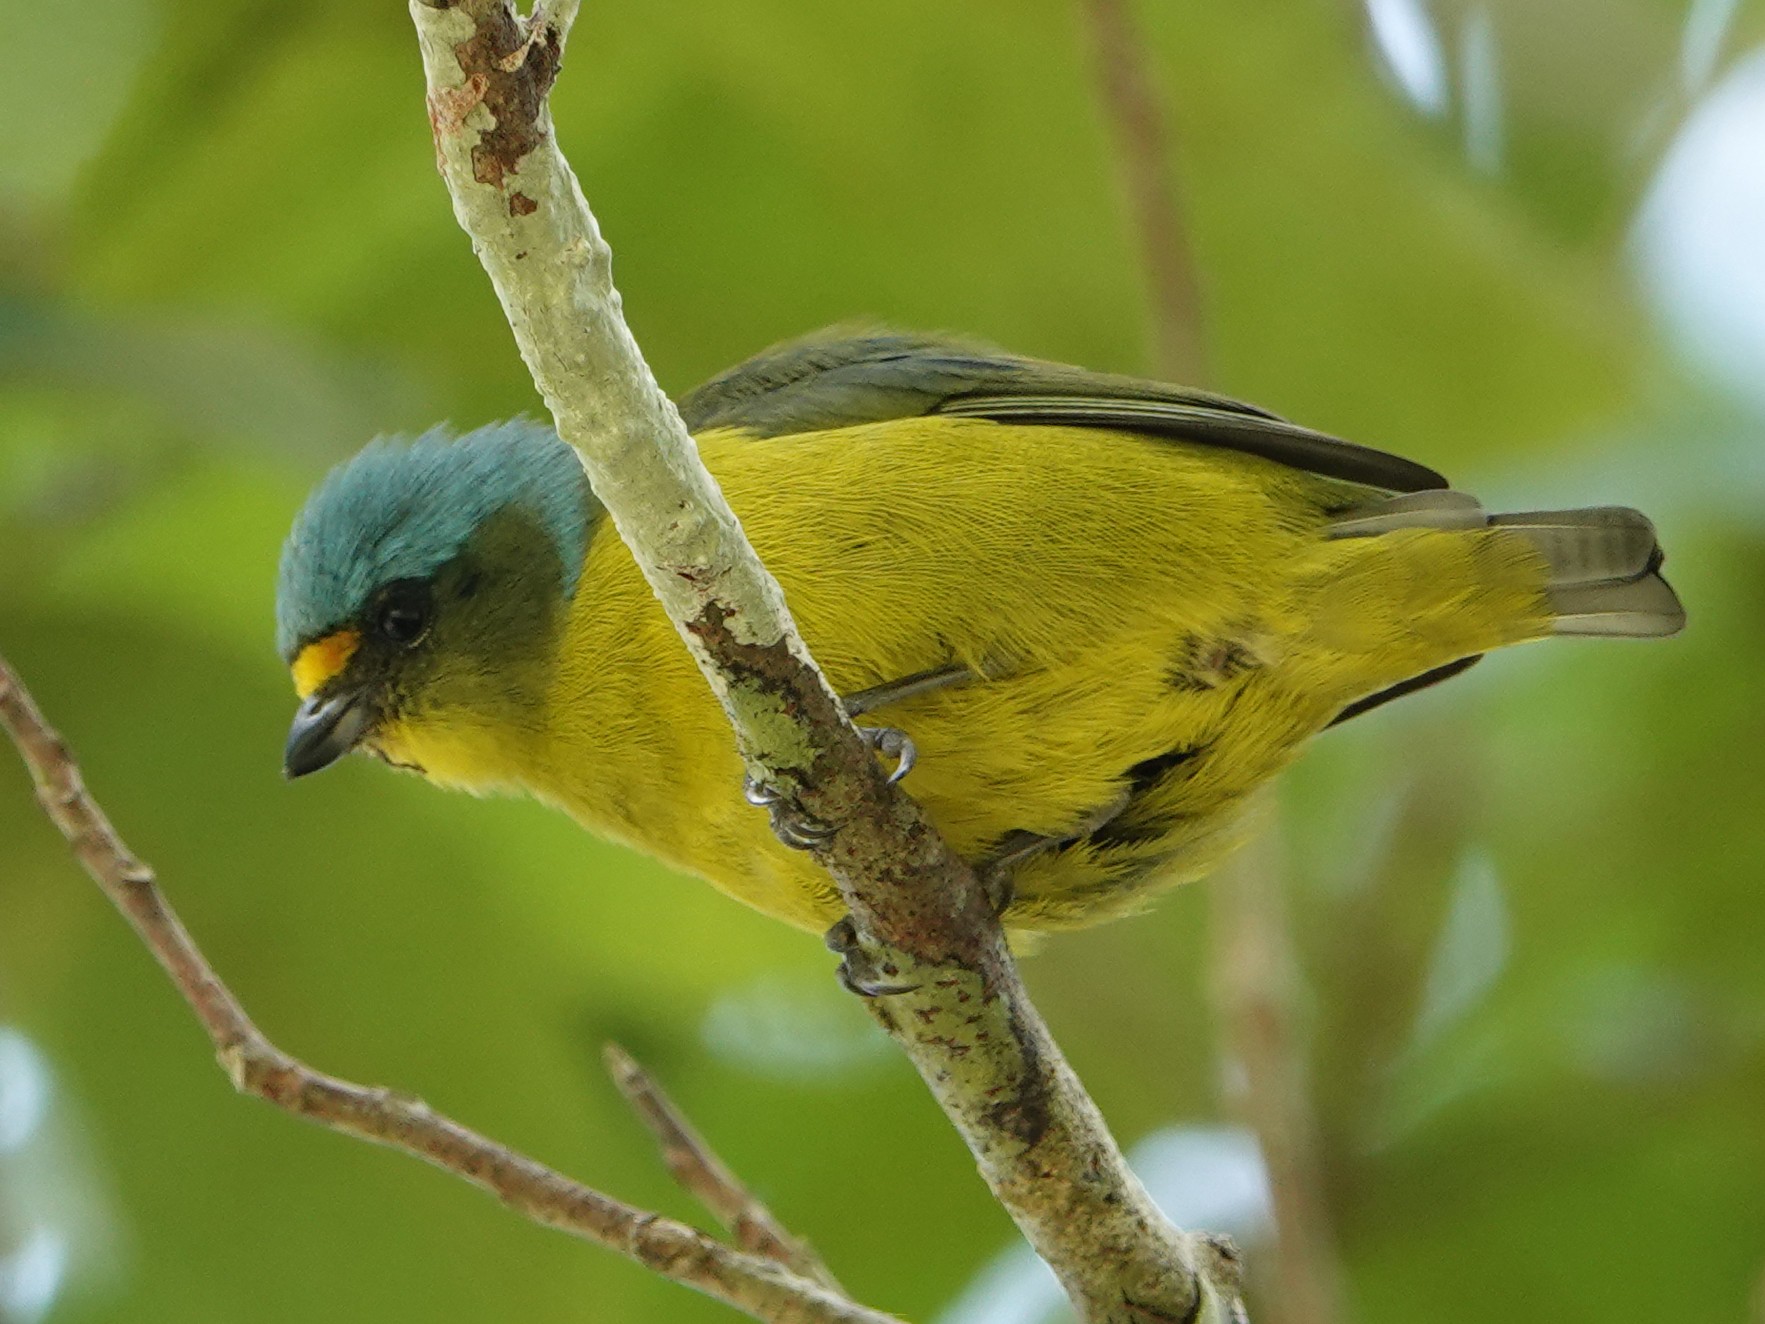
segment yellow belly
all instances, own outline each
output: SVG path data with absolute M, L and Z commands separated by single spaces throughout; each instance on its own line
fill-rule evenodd
M 1513 544 L 1480 532 L 1414 532 L 1331 542 L 1322 537 L 1327 509 L 1349 503 L 1354 489 L 1234 452 L 1084 429 L 1024 428 L 976 420 L 915 419 L 766 441 L 708 433 L 700 448 L 759 553 L 780 581 L 801 632 L 837 690 L 848 693 L 958 662 L 983 679 L 897 703 L 862 720 L 905 728 L 921 755 L 907 786 L 958 851 L 979 860 L 1019 833 L 1078 840 L 1018 865 L 1009 924 L 1021 928 L 1072 927 L 1138 908 L 1158 888 L 1205 873 L 1229 844 L 1243 800 L 1351 701 L 1459 657 L 1545 632 L 1541 566 Z M 594 830 L 637 846 L 788 922 L 818 930 L 840 916 L 839 898 L 812 860 L 777 843 L 764 813 L 744 803 L 730 729 L 612 528 L 604 520 L 591 543 L 552 688 L 544 748 L 523 757 L 517 779 Z

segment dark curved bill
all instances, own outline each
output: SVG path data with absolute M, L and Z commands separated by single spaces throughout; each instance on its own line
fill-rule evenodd
M 360 693 L 342 692 L 325 699 L 309 698 L 300 705 L 291 726 L 284 756 L 284 774 L 291 780 L 325 768 L 350 751 L 367 731 L 371 721 L 369 705 Z

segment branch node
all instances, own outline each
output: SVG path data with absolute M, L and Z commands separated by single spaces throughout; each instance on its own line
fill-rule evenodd
M 1207 1277 L 1234 1295 L 1242 1290 L 1243 1260 L 1241 1252 L 1233 1239 L 1227 1235 L 1215 1233 L 1198 1233 L 1195 1238 L 1201 1264 Z
M 549 24 L 561 57 L 562 50 L 566 43 L 579 12 L 581 0 L 554 0 L 549 5 L 542 0 L 535 7 L 530 24 Z
M 216 1050 L 217 1062 L 237 1093 L 244 1094 L 258 1094 L 252 1079 L 252 1063 L 248 1047 L 242 1039 L 219 1044 Z

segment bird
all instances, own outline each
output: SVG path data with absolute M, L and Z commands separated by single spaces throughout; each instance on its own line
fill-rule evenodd
M 752 544 L 780 585 L 801 635 L 849 712 L 915 756 L 907 786 L 949 844 L 983 875 L 1013 936 L 1081 927 L 1142 910 L 1163 890 L 1208 874 L 1245 835 L 1253 796 L 1319 733 L 1457 674 L 1494 648 L 1557 636 L 1663 637 L 1686 622 L 1651 521 L 1620 506 L 1494 514 L 1424 464 L 1317 432 L 1223 395 L 1027 358 L 954 337 L 839 328 L 768 349 L 683 396 L 678 411 Z M 526 794 L 800 929 L 823 931 L 845 914 L 838 890 L 797 840 L 754 809 L 729 725 L 594 493 L 575 452 L 544 423 L 521 418 L 468 431 L 376 440 L 323 478 L 295 519 L 279 564 L 276 642 L 300 701 L 283 756 L 286 776 L 303 777 L 359 750 L 446 788 Z

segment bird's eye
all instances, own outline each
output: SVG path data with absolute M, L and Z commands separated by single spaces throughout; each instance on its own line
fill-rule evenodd
M 427 633 L 431 622 L 431 607 L 429 594 L 425 586 L 415 581 L 404 581 L 390 586 L 383 592 L 375 618 L 376 628 L 383 637 L 396 645 L 411 646 L 420 641 Z

